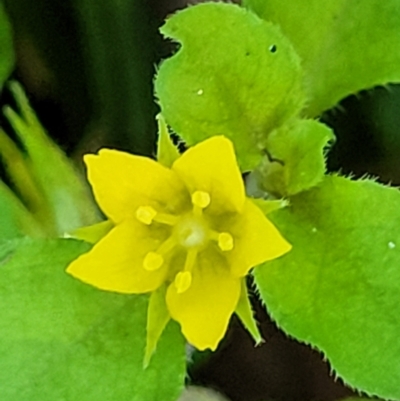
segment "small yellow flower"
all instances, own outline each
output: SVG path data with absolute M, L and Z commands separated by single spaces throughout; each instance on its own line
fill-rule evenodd
M 172 318 L 180 323 L 184 335 L 189 342 L 199 349 L 215 349 L 225 333 L 231 316 L 237 307 L 242 289 L 242 281 L 251 268 L 261 263 L 278 257 L 289 251 L 291 247 L 257 206 L 246 196 L 243 182 L 236 160 L 232 144 L 226 137 L 218 136 L 207 140 L 189 149 L 168 168 L 148 158 L 137 156 L 114 150 L 104 149 L 97 155 L 87 155 L 84 160 L 88 168 L 88 177 L 100 207 L 113 224 L 113 228 L 88 252 L 71 263 L 67 270 L 72 275 L 83 281 L 101 289 L 123 293 L 142 293 L 153 292 L 166 284 L 165 301 L 168 312 Z

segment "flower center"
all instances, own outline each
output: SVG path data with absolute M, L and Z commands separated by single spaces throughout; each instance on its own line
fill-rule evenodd
M 205 245 L 208 241 L 207 234 L 208 228 L 205 223 L 205 222 L 199 219 L 192 216 L 188 216 L 188 217 L 181 220 L 174 228 L 174 233 L 176 236 L 179 244 L 186 248 L 201 247 Z
M 136 211 L 136 218 L 142 223 L 150 226 L 154 223 L 172 226 L 171 235 L 161 244 L 157 250 L 148 252 L 145 256 L 143 262 L 143 268 L 149 271 L 153 271 L 157 270 L 163 266 L 165 262 L 167 254 L 174 251 L 177 246 L 186 250 L 186 259 L 182 270 L 177 273 L 174 279 L 174 284 L 178 293 L 182 293 L 188 290 L 192 283 L 192 271 L 195 265 L 198 253 L 206 247 L 210 241 L 215 241 L 218 245 L 219 249 L 224 252 L 231 251 L 234 247 L 234 240 L 231 234 L 227 232 L 219 232 L 212 230 L 203 215 L 203 211 L 210 205 L 211 201 L 210 194 L 204 191 L 196 191 L 191 195 L 192 207 L 192 211 L 184 216 L 177 216 L 158 212 L 150 206 L 141 206 Z

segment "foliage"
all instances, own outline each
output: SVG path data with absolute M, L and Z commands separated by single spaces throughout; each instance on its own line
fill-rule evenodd
M 400 322 L 397 318 L 400 253 L 400 217 L 397 206 L 400 201 L 400 192 L 396 189 L 385 187 L 369 180 L 353 181 L 337 176 L 328 176 L 318 187 L 291 198 L 291 207 L 276 211 L 270 215 L 272 219 L 293 246 L 293 251 L 283 258 L 266 264 L 254 270 L 257 286 L 270 314 L 285 331 L 296 338 L 317 347 L 327 356 L 337 375 L 344 378 L 352 387 L 390 399 L 399 399 L 398 385 L 400 378 L 400 344 L 398 340 Z M 360 364 L 360 358 L 366 362 Z
M 388 0 L 383 3 L 378 0 L 371 0 L 360 2 L 341 0 L 337 1 L 331 0 L 325 1 L 323 5 L 317 0 L 295 0 L 282 2 L 278 0 L 244 0 L 244 5 L 257 13 L 260 17 L 279 25 L 283 33 L 288 37 L 301 58 L 305 74 L 306 89 L 308 100 L 304 114 L 312 117 L 333 106 L 346 96 L 371 87 L 400 81 L 400 33 L 398 29 L 400 22 L 400 3 L 396 0 Z
M 159 399 L 175 401 L 183 386 L 184 366 L 183 344 L 176 326 L 170 325 L 160 343 L 152 364 L 148 369 L 143 370 L 143 356 L 145 341 L 147 299 L 143 297 L 129 297 L 101 292 L 79 283 L 65 273 L 65 268 L 69 261 L 89 248 L 86 244 L 71 240 L 17 240 L 3 244 L 0 249 L 2 264 L 0 272 L 2 286 L 0 290 L 2 302 L 0 322 L 0 364 L 1 368 L 0 385 L 3 400 L 50 401 L 61 399 L 68 401 L 83 400 L 119 400 L 152 401 Z

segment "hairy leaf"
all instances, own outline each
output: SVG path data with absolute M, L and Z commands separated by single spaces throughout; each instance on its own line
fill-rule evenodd
M 400 82 L 400 2 L 396 0 L 367 0 L 359 1 L 337 0 L 244 0 L 244 4 L 263 18 L 279 25 L 284 33 L 292 42 L 296 50 L 302 59 L 308 96 L 308 106 L 305 113 L 309 116 L 315 116 L 332 107 L 343 98 L 364 89 L 393 82 Z
M 400 192 L 396 189 L 385 187 L 371 181 L 353 181 L 335 176 L 327 176 L 320 186 L 292 197 L 290 207 L 273 212 L 268 216 L 279 228 L 283 235 L 294 246 L 290 253 L 279 259 L 265 264 L 255 270 L 255 278 L 260 294 L 273 318 L 289 334 L 320 349 L 327 357 L 336 373 L 352 386 L 367 393 L 390 399 L 400 399 L 400 343 L 399 339 L 400 325 L 399 313 L 400 253 Z
M 310 188 L 318 184 L 323 178 L 326 170 L 325 161 L 325 149 L 329 141 L 333 140 L 334 136 L 331 130 L 325 125 L 313 120 L 299 120 L 295 119 L 276 130 L 271 133 L 266 142 L 265 147 L 266 156 L 257 171 L 261 175 L 260 180 L 261 186 L 269 193 L 282 197 L 290 196 Z
M 0 268 L 0 290 L 2 305 L 0 312 L 0 377 L 1 399 L 5 401 L 52 401 L 56 400 L 71 401 L 145 401 L 164 400 L 175 401 L 182 390 L 185 370 L 183 341 L 176 324 L 170 324 L 160 342 L 151 364 L 145 371 L 143 367 L 146 333 L 146 313 L 148 301 L 146 296 L 127 296 L 100 291 L 76 280 L 65 273 L 65 267 L 69 261 L 87 249 L 89 245 L 71 240 L 61 240 L 48 242 L 25 240 L 22 246 L 12 251 L 11 246 L 3 245 L 0 249 L 4 261 Z
M 160 30 L 164 35 L 179 42 L 182 46 L 175 55 L 162 63 L 155 83 L 156 91 L 166 121 L 190 146 L 213 135 L 225 135 L 234 141 L 239 161 L 244 170 L 255 166 L 261 157 L 260 149 L 268 133 L 299 112 L 303 105 L 302 76 L 299 59 L 288 40 L 284 37 L 276 26 L 262 20 L 252 13 L 235 5 L 219 3 L 204 3 L 184 10 L 171 17 Z

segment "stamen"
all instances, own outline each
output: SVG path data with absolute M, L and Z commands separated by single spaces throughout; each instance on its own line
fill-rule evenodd
M 173 226 L 178 222 L 179 218 L 173 215 L 165 213 L 158 213 L 153 207 L 149 206 L 140 206 L 136 211 L 136 218 L 141 222 L 149 226 L 154 221 L 159 223 L 168 225 Z
M 174 283 L 177 290 L 178 294 L 182 293 L 188 290 L 191 285 L 192 281 L 192 277 L 191 270 L 193 269 L 198 252 L 197 250 L 193 249 L 189 249 L 187 253 L 184 270 L 178 273 L 175 277 Z
M 136 218 L 141 222 L 147 225 L 150 225 L 157 214 L 157 213 L 153 207 L 149 206 L 140 206 L 136 211 Z
M 170 251 L 178 244 L 174 236 L 170 236 L 159 246 L 156 252 L 161 255 L 165 255 L 164 256 Z
M 193 204 L 194 205 L 199 207 L 202 209 L 206 208 L 210 203 L 211 199 L 209 193 L 208 193 L 204 191 L 195 191 L 192 195 L 191 199 Z
M 233 249 L 234 247 L 234 243 L 232 235 L 226 232 L 221 232 L 223 233 L 219 233 L 218 238 L 218 244 L 219 248 L 223 251 L 229 251 Z
M 192 248 L 190 249 L 188 249 L 187 255 L 184 268 L 184 271 L 188 271 L 190 272 L 194 266 L 195 262 L 198 252 L 196 249 Z
M 176 216 L 170 214 L 162 213 L 157 213 L 157 214 L 153 219 L 153 221 L 163 224 L 173 226 L 179 221 L 179 218 Z
M 187 291 L 191 284 L 192 280 L 192 276 L 191 272 L 187 271 L 183 271 L 185 272 L 179 272 L 176 276 L 174 282 L 178 294 L 180 294 L 186 291 Z
M 154 271 L 158 269 L 162 266 L 164 262 L 164 258 L 159 254 L 155 252 L 148 252 L 145 257 L 143 261 L 143 266 L 145 270 L 150 271 Z

